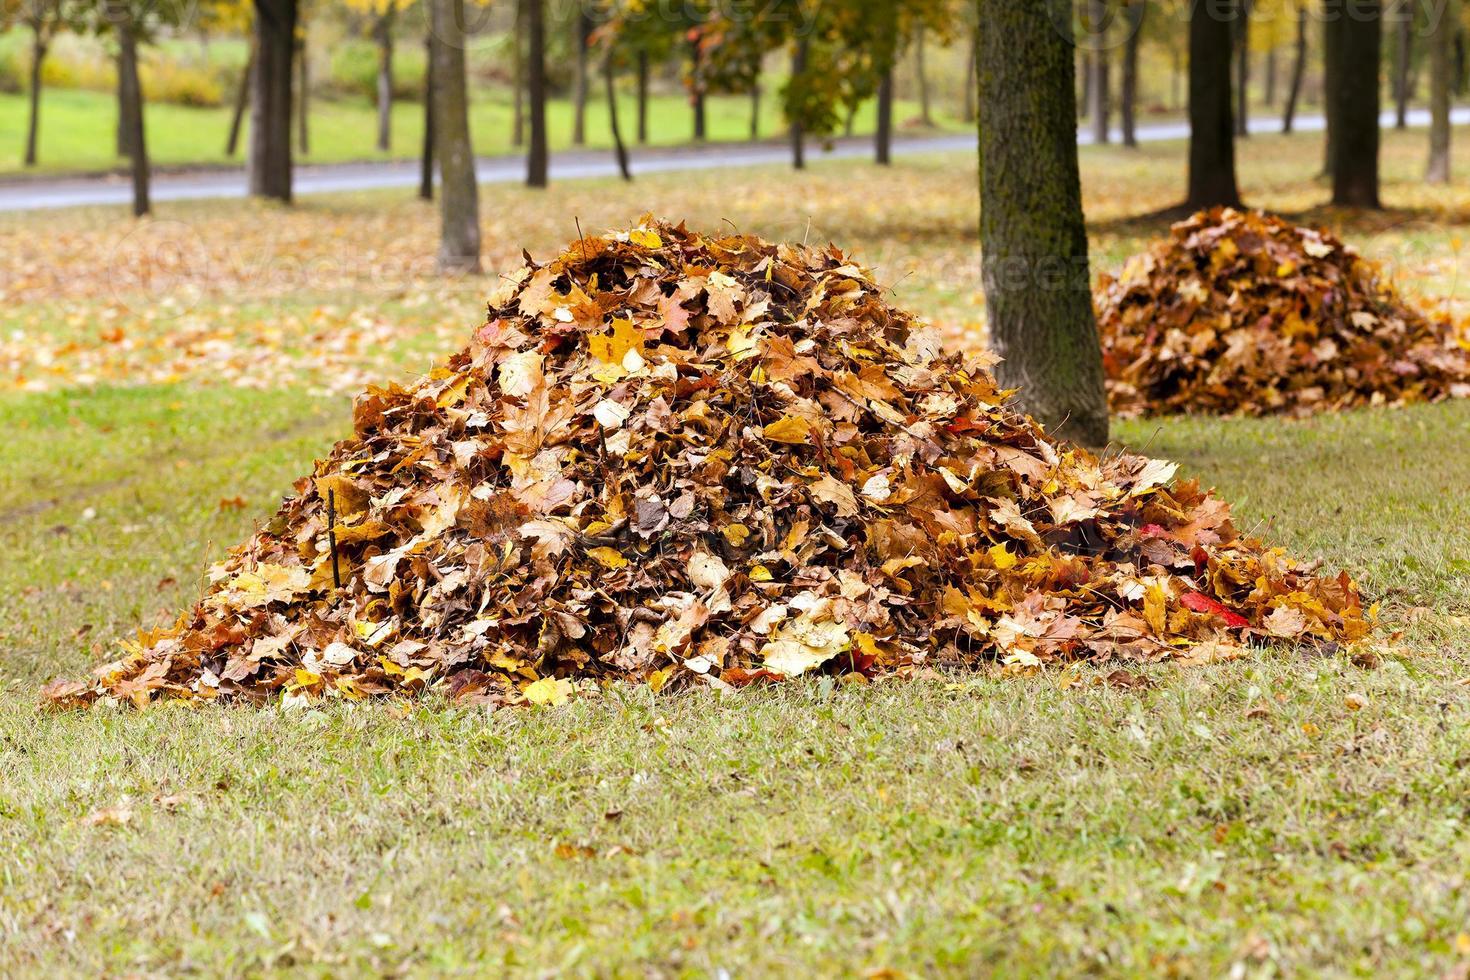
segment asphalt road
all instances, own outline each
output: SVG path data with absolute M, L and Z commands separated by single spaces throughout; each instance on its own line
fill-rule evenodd
M 127 204 L 131 199 L 130 183 L 122 176 L 0 180 L 0 211 L 22 211 L 65 207 Z M 780 142 L 675 147 L 632 151 L 633 173 L 695 171 L 787 162 L 790 147 Z M 416 186 L 419 178 L 417 161 L 299 166 L 293 179 L 297 195 Z M 244 197 L 248 192 L 244 168 L 155 175 L 151 190 L 154 201 Z M 616 176 L 617 170 L 610 151 L 554 153 L 550 170 L 552 180 Z M 969 134 L 896 139 L 894 149 L 896 155 L 972 149 L 977 139 Z M 481 158 L 476 167 L 481 183 L 511 183 L 524 179 L 524 161 L 518 157 Z M 813 161 L 862 157 L 871 153 L 870 139 L 840 139 L 829 147 L 809 145 L 808 156 Z M 1141 125 L 1136 133 L 1142 142 L 1178 140 L 1188 137 L 1188 125 L 1180 122 Z M 1304 116 L 1297 119 L 1297 131 L 1321 131 L 1326 124 L 1322 116 Z M 1275 117 L 1251 119 L 1251 132 L 1277 132 L 1281 124 Z M 1430 122 L 1427 110 L 1411 111 L 1409 125 L 1423 128 Z M 1454 110 L 1453 120 L 1456 125 L 1470 123 L 1470 106 Z M 1078 144 L 1092 144 L 1091 131 L 1079 130 Z M 1393 125 L 1392 113 L 1384 113 L 1384 126 Z

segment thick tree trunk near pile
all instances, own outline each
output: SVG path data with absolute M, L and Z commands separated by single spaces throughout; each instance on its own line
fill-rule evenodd
M 1240 13 L 1235 23 L 1236 65 L 1235 79 L 1236 85 L 1235 136 L 1243 138 L 1249 136 L 1250 37 L 1250 18 L 1251 0 L 1240 0 L 1241 6 Z
M 439 162 L 441 203 L 441 240 L 437 264 L 444 272 L 480 272 L 480 229 L 478 217 L 478 192 L 474 157 L 469 133 L 463 0 L 430 0 L 433 38 L 429 70 L 434 74 L 433 111 L 436 155 Z
M 1240 13 L 1239 0 L 1215 0 L 1195 5 L 1189 18 L 1189 97 L 1190 135 L 1187 205 L 1195 209 L 1224 205 L 1237 206 L 1240 202 L 1236 172 L 1232 103 L 1231 69 L 1234 25 Z
M 524 9 L 522 4 L 517 3 L 512 27 L 512 70 L 513 80 L 512 147 L 523 147 L 525 140 L 525 90 L 526 84 L 524 46 Z
M 1435 19 L 1429 42 L 1430 66 L 1430 103 L 1431 121 L 1429 137 L 1429 158 L 1425 179 L 1432 184 L 1445 184 L 1451 181 L 1451 131 L 1450 120 L 1452 77 L 1452 41 L 1455 30 L 1457 6 L 1455 0 L 1435 0 L 1432 15 Z
M 1337 108 L 1333 116 L 1332 202 L 1337 205 L 1373 209 L 1379 208 L 1379 121 L 1381 94 L 1379 82 L 1382 47 L 1381 3 L 1376 0 L 1355 0 L 1353 15 L 1342 18 L 1337 41 L 1336 100 Z
M 1395 102 L 1395 128 L 1401 130 L 1407 129 L 1409 103 L 1411 95 L 1410 68 L 1412 53 L 1412 39 L 1413 11 L 1405 4 L 1396 0 L 1393 10 L 1396 21 L 1396 44 L 1393 87 Z
M 134 104 L 125 88 L 124 77 L 126 70 L 123 64 L 124 54 L 120 29 L 114 29 L 118 42 L 118 50 L 115 57 L 117 114 L 115 149 L 116 156 L 121 159 L 132 159 L 132 139 L 135 129 L 129 117 Z M 132 55 L 136 58 L 136 44 Z
M 304 29 L 297 44 L 297 68 L 298 72 L 297 95 L 297 139 L 299 152 L 304 156 L 310 153 L 309 128 L 309 88 L 310 80 L 307 41 Z
M 297 0 L 254 0 L 256 64 L 251 80 L 251 117 L 249 159 L 250 191 L 252 195 L 290 202 L 292 195 L 292 162 L 291 129 L 293 101 L 293 74 L 297 17 Z
M 639 145 L 646 145 L 648 141 L 648 103 L 650 72 L 648 51 L 640 49 L 637 56 L 636 100 L 637 103 L 636 138 Z
M 1096 447 L 1107 442 L 1108 420 L 1100 351 L 1090 292 L 1086 230 L 1084 226 L 1075 133 L 1075 70 L 1070 38 L 1055 25 L 1069 23 L 1070 0 L 978 0 L 983 30 L 978 61 L 982 267 L 992 345 L 1004 359 L 996 371 L 1005 387 L 1019 387 L 1018 405 L 1062 435 Z

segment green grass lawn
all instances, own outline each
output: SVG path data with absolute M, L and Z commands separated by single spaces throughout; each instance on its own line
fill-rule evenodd
M 116 100 L 110 93 L 73 89 L 43 90 L 37 168 L 22 167 L 28 112 L 27 95 L 0 93 L 0 174 L 110 170 L 124 165 L 115 154 Z M 313 100 L 309 117 L 310 153 L 297 155 L 301 163 L 417 158 L 422 141 L 423 111 L 420 105 L 404 102 L 393 104 L 393 147 L 387 154 L 376 148 L 376 108 L 364 100 Z M 248 141 L 248 121 L 236 157 L 225 156 L 231 110 L 228 106 L 201 108 L 151 103 L 145 110 L 150 157 L 156 166 L 243 163 Z M 471 130 L 477 152 L 483 155 L 512 154 L 513 114 L 508 92 L 480 90 L 471 103 Z M 649 145 L 676 145 L 692 141 L 692 112 L 685 98 L 664 93 L 649 98 Z M 710 141 L 738 141 L 749 139 L 750 101 L 745 96 L 710 96 L 707 100 L 707 134 Z M 565 98 L 548 104 L 548 134 L 553 150 L 572 149 L 572 106 Z M 587 147 L 611 147 L 607 105 L 599 90 L 587 109 Z M 774 88 L 761 100 L 761 138 L 776 138 L 784 132 Z M 626 142 L 635 146 L 635 101 L 630 91 L 620 93 L 620 121 Z M 871 102 L 861 108 L 855 120 L 855 132 L 871 133 L 875 111 Z M 917 103 L 901 101 L 894 108 L 899 121 L 917 116 Z M 965 124 L 938 112 L 935 122 L 945 129 L 961 130 Z
M 1349 413 L 1305 421 L 1174 419 L 1118 425 L 1118 442 L 1172 459 L 1235 502 L 1240 525 L 1354 575 L 1384 606 L 1375 668 L 1283 648 L 1212 668 L 1149 668 L 1144 691 L 1106 684 L 1112 665 L 1067 676 L 949 675 L 854 689 L 819 681 L 737 694 L 658 697 L 630 688 L 564 707 L 485 714 L 429 701 L 291 710 L 226 708 L 38 714 L 37 686 L 105 659 L 116 636 L 169 619 L 199 592 L 203 569 L 249 530 L 348 426 L 346 401 L 302 380 L 257 389 L 225 383 L 208 359 L 174 383 L 77 385 L 58 375 L 40 392 L 0 377 L 0 899 L 0 974 L 693 974 L 858 973 L 1076 975 L 1462 975 L 1470 964 L 1470 493 L 1470 403 Z M 294 365 L 323 356 L 302 334 L 376 312 L 408 336 L 382 369 L 408 370 L 470 323 L 486 283 L 384 273 L 394 255 L 432 248 L 435 211 L 386 192 L 311 200 L 291 212 L 239 201 L 168 206 L 161 219 L 190 227 L 214 262 L 193 312 L 176 319 L 157 295 L 120 293 L 103 256 L 136 227 L 106 210 L 11 218 L 0 226 L 0 355 L 34 343 L 64 362 L 79 349 L 151 360 L 98 335 L 117 326 L 138 340 L 215 326 L 248 352 L 250 336 L 287 332 L 266 357 Z M 955 155 L 904 161 L 889 172 L 846 161 L 794 176 L 780 169 L 561 184 L 546 195 L 486 188 L 486 252 L 492 270 L 572 236 L 571 214 L 595 228 L 651 210 L 796 238 L 809 234 L 858 246 L 900 298 L 963 336 L 975 312 L 973 159 Z M 1365 218 L 1317 210 L 1316 140 L 1251 140 L 1241 162 L 1251 198 L 1334 224 L 1370 254 L 1399 262 L 1416 296 L 1455 292 L 1470 184 L 1430 197 L 1414 184 L 1423 137 L 1391 136 L 1384 157 L 1390 213 Z M 1114 264 L 1162 227 L 1128 217 L 1180 186 L 1179 147 L 1088 151 L 1083 164 L 1100 266 Z M 301 280 L 269 273 L 272 261 L 323 262 L 347 243 L 368 257 Z M 44 250 L 15 257 L 44 228 Z

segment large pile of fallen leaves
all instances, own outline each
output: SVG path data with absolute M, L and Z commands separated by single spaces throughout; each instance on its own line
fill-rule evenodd
M 111 697 L 134 701 L 330 694 L 349 698 L 434 688 L 460 699 L 505 703 L 557 701 L 611 678 L 645 681 L 657 689 L 696 684 L 737 686 L 820 671 L 861 679 L 923 665 L 1035 664 L 1093 658 L 1214 660 L 1264 637 L 1327 643 L 1356 640 L 1369 628 L 1356 588 L 1345 574 L 1329 578 L 1237 533 L 1225 503 L 1174 475 L 1174 465 L 1133 455 L 1095 456 L 1055 441 L 1007 405 L 983 359 L 942 353 L 931 330 L 884 302 L 882 289 L 838 250 L 771 244 L 742 234 L 712 238 L 649 219 L 635 230 L 577 241 L 548 265 L 528 264 L 505 278 L 468 347 L 413 385 L 369 389 L 355 404 L 355 436 L 338 444 L 272 518 L 212 572 L 213 586 L 171 629 L 143 634 L 90 680 L 52 683 L 44 698 L 61 707 Z
M 1470 337 L 1402 302 L 1380 268 L 1327 232 L 1295 226 L 1263 213 L 1217 207 L 1174 225 L 1170 237 L 1129 260 L 1118 279 L 1103 275 L 1095 292 L 1111 410 L 1125 416 L 1172 413 L 1302 414 L 1365 404 L 1397 404 L 1470 396 Z

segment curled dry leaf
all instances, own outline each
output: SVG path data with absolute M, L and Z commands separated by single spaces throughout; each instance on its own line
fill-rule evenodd
M 54 683 L 43 696 L 54 707 L 118 698 L 140 706 L 162 699 L 357 698 L 438 690 L 459 701 L 554 704 L 611 679 L 647 682 L 655 691 L 701 684 L 739 686 L 820 671 L 857 677 L 999 661 L 1027 667 L 1086 659 L 1218 661 L 1255 638 L 1350 643 L 1370 629 L 1357 589 L 1345 573 L 1331 578 L 1237 533 L 1226 504 L 1157 461 L 1126 454 L 1101 459 L 1058 441 L 1010 407 L 987 369 L 994 359 L 944 353 L 927 326 L 884 302 L 884 291 L 837 249 L 772 244 L 744 234 L 711 237 L 648 218 L 632 233 L 583 238 L 553 260 L 505 276 L 469 345 L 413 384 L 369 388 L 355 403 L 353 435 L 315 465 L 275 515 L 214 570 L 209 593 L 171 628 L 140 635 L 88 680 Z M 326 496 L 336 499 L 336 587 Z

